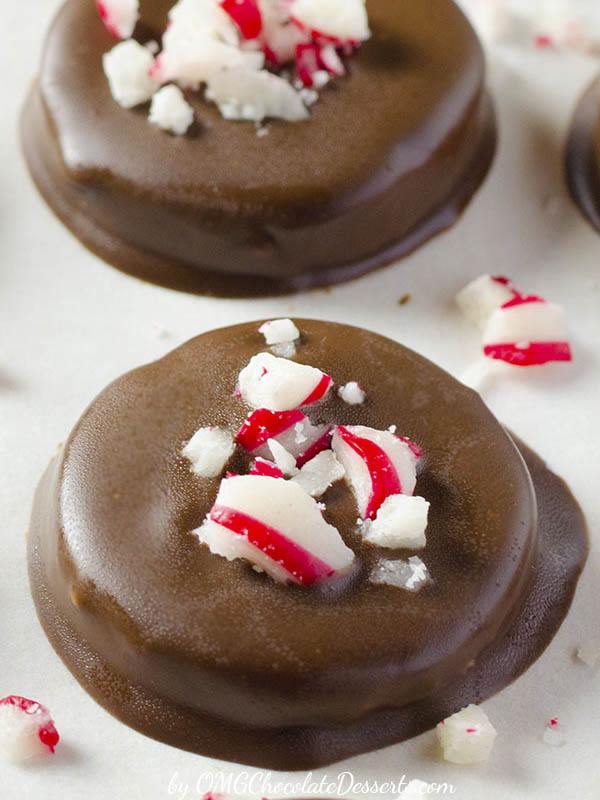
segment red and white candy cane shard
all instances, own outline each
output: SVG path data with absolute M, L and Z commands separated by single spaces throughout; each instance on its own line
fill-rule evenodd
M 139 17 L 139 0 L 96 0 L 96 5 L 101 18 L 108 31 L 117 39 L 127 39 L 131 37 Z
M 214 506 L 205 522 L 196 532 L 200 541 L 208 546 L 213 553 L 231 560 L 239 558 L 246 559 L 279 581 L 309 585 L 348 570 L 354 561 L 354 553 L 344 543 L 337 529 L 325 522 L 316 501 L 294 482 L 267 477 L 249 475 L 223 480 Z
M 0 748 L 12 761 L 22 761 L 46 753 L 54 753 L 60 737 L 47 709 L 36 701 L 16 695 L 10 695 L 0 700 Z
M 307 463 L 313 459 L 322 452 L 331 448 L 333 430 L 327 426 L 322 426 L 316 427 L 311 425 L 311 430 L 317 432 L 317 437 L 296 457 L 296 464 L 298 468 L 302 468 Z
M 246 419 L 236 435 L 236 441 L 246 450 L 251 453 L 257 452 L 266 445 L 267 441 L 272 438 L 277 438 L 287 431 L 294 428 L 296 424 L 301 423 L 305 420 L 305 416 L 298 408 L 290 411 L 276 412 L 263 408 L 251 413 Z
M 503 276 L 482 275 L 465 286 L 456 296 L 456 303 L 465 317 L 471 322 L 481 329 L 485 327 L 491 315 L 495 310 L 511 300 L 518 294 L 514 288 L 510 279 Z
M 413 447 L 389 431 L 380 431 L 362 426 L 337 426 L 334 431 L 332 446 L 337 457 L 344 467 L 357 501 L 360 516 L 364 519 L 375 519 L 378 511 L 388 497 L 397 494 L 413 495 L 416 483 L 416 465 L 418 460 Z
M 572 353 L 568 338 L 565 314 L 563 308 L 553 303 L 550 303 L 535 295 L 522 295 L 518 294 L 494 312 L 490 318 L 483 335 L 483 349 L 485 356 L 517 366 L 535 366 L 554 361 L 572 361 Z
M 261 11 L 256 0 L 221 0 L 221 6 L 231 17 L 240 31 L 243 38 L 249 40 L 258 38 L 262 32 L 263 26 Z
M 236 440 L 248 453 L 270 459 L 272 455 L 267 441 L 274 439 L 295 457 L 299 468 L 322 451 L 330 448 L 332 435 L 330 427 L 325 425 L 314 426 L 300 409 L 282 412 L 273 412 L 266 409 L 258 409 L 249 415 L 242 425 L 236 436 Z
M 357 43 L 367 40 L 370 36 L 369 26 L 365 0 L 294 0 L 291 10 L 291 15 L 294 22 L 313 36 L 316 40 L 340 43 Z
M 277 478 L 284 478 L 284 472 L 274 463 L 266 459 L 259 457 L 252 464 L 249 474 Z
M 312 404 L 324 399 L 332 385 L 332 378 L 316 368 L 284 358 L 279 358 L 269 353 L 260 353 L 252 358 L 248 364 L 240 373 L 238 383 L 242 399 L 254 409 L 267 409 L 273 411 L 286 411 Z
M 325 72 L 330 75 L 341 76 L 345 74 L 345 69 L 333 44 L 300 43 L 296 50 L 296 66 L 299 78 L 305 87 L 314 87 L 316 73 Z

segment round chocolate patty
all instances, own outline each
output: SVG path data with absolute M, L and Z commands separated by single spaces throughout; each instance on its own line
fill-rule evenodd
M 198 92 L 187 97 L 195 108 L 196 124 L 186 137 L 171 137 L 148 123 L 146 107 L 126 111 L 113 100 L 102 67 L 102 55 L 115 44 L 91 2 L 68 0 L 49 32 L 39 77 L 26 104 L 20 132 L 31 173 L 49 205 L 82 242 L 112 265 L 147 280 L 178 289 L 229 296 L 278 293 L 341 281 L 393 260 L 453 222 L 487 173 L 495 148 L 495 128 L 490 103 L 484 89 L 484 60 L 479 41 L 453 0 L 371 0 L 367 4 L 374 36 L 349 60 L 349 75 L 323 91 L 307 123 L 269 122 L 267 137 L 258 138 L 253 124 L 227 121 Z M 142 42 L 161 37 L 171 1 L 144 0 L 136 36 Z
M 600 230 L 600 77 L 589 88 L 580 100 L 575 113 L 567 144 L 566 157 L 567 180 L 572 197 L 584 215 L 594 227 Z
M 391 340 L 350 326 L 303 320 L 297 359 L 331 373 L 338 384 L 358 379 L 368 395 L 363 406 L 347 406 L 335 393 L 310 413 L 316 421 L 361 424 L 385 430 L 391 423 L 425 449 L 416 491 L 432 503 L 426 548 L 420 553 L 433 579 L 417 593 L 369 582 L 369 571 L 380 557 L 408 556 L 407 552 L 382 551 L 364 542 L 356 530 L 357 509 L 350 488 L 341 481 L 325 494 L 326 516 L 356 553 L 359 567 L 350 579 L 309 588 L 279 584 L 241 560 L 230 562 L 211 554 L 192 534 L 214 502 L 219 482 L 194 476 L 179 451 L 199 426 L 220 425 L 236 431 L 248 410 L 234 393 L 238 372 L 265 345 L 256 322 L 215 331 L 192 340 L 159 361 L 129 373 L 108 387 L 87 410 L 43 479 L 36 495 L 29 544 L 32 589 L 42 622 L 55 648 L 84 687 L 115 715 L 149 735 L 204 755 L 279 769 L 307 769 L 415 735 L 467 703 L 480 700 L 513 680 L 545 648 L 566 612 L 586 553 L 585 530 L 579 509 L 562 483 L 525 449 L 529 470 L 515 445 L 478 396 L 437 367 Z M 229 468 L 244 473 L 249 458 L 237 453 Z

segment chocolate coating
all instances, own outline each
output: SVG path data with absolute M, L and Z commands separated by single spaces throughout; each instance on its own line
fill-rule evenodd
M 51 208 L 85 245 L 116 267 L 150 281 L 178 289 L 229 296 L 282 293 L 350 278 L 403 255 L 437 232 L 453 223 L 488 171 L 495 147 L 495 128 L 490 102 L 484 90 L 484 57 L 474 31 L 452 0 L 367 0 L 373 36 L 349 62 L 350 75 L 324 91 L 306 123 L 269 122 L 269 135 L 259 139 L 252 124 L 227 121 L 197 93 L 189 95 L 198 122 L 187 137 L 171 137 L 147 123 L 147 108 L 124 110 L 112 99 L 101 65 L 102 55 L 115 45 L 90 2 L 67 0 L 48 35 L 39 80 L 33 88 L 22 116 L 21 137 L 31 174 Z M 171 0 L 145 0 L 136 36 L 141 41 L 160 38 Z
M 357 507 L 345 482 L 334 485 L 325 496 L 326 516 L 357 554 L 359 567 L 350 578 L 310 589 L 278 584 L 241 561 L 229 562 L 212 554 L 191 535 L 213 504 L 220 481 L 194 477 L 179 450 L 198 427 L 213 424 L 236 430 L 248 411 L 233 393 L 239 369 L 265 344 L 256 322 L 215 331 L 192 340 L 162 359 L 119 378 L 92 403 L 47 471 L 36 494 L 29 541 L 31 584 L 41 621 L 55 648 L 84 687 L 115 715 L 149 735 L 201 754 L 278 769 L 306 769 L 412 736 L 467 702 L 481 699 L 511 681 L 544 649 L 566 612 L 585 554 L 585 534 L 580 512 L 563 484 L 525 450 L 536 488 L 515 445 L 477 395 L 427 361 L 389 339 L 349 326 L 302 320 L 298 360 L 329 371 L 339 384 L 358 378 L 368 394 L 363 406 L 346 406 L 334 392 L 315 414 L 320 420 L 385 428 L 393 424 L 424 447 L 426 456 L 416 489 L 432 503 L 427 546 L 421 554 L 434 580 L 417 593 L 369 583 L 368 571 L 383 552 L 363 542 L 356 530 Z M 243 472 L 249 459 L 237 453 L 229 468 Z M 536 493 L 542 522 L 538 530 Z
M 592 84 L 581 99 L 575 113 L 567 144 L 566 157 L 567 180 L 572 197 L 584 215 L 593 226 L 600 231 L 600 77 Z

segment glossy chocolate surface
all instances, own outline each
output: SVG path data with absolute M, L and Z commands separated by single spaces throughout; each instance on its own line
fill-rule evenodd
M 581 99 L 576 110 L 567 144 L 566 159 L 567 178 L 571 195 L 582 212 L 592 225 L 600 231 L 600 77 L 589 88 Z
M 338 384 L 358 379 L 368 394 L 364 406 L 346 406 L 335 393 L 313 413 L 316 419 L 385 428 L 392 424 L 424 447 L 426 456 L 416 489 L 432 503 L 427 546 L 420 553 L 434 580 L 418 593 L 369 583 L 368 570 L 381 555 L 407 557 L 411 552 L 381 551 L 363 542 L 356 531 L 357 510 L 349 487 L 339 482 L 325 496 L 326 516 L 358 556 L 358 568 L 351 578 L 308 589 L 278 584 L 241 561 L 229 562 L 210 553 L 192 534 L 214 501 L 219 481 L 195 477 L 179 454 L 183 444 L 199 426 L 214 424 L 236 429 L 248 411 L 233 393 L 239 369 L 265 344 L 255 322 L 198 336 L 161 360 L 119 378 L 94 401 L 47 472 L 36 494 L 29 544 L 32 589 L 43 625 L 53 645 L 81 683 L 112 713 L 151 736 L 206 755 L 273 768 L 306 769 L 413 736 L 467 702 L 479 700 L 509 683 L 544 649 L 565 614 L 585 555 L 585 531 L 579 510 L 564 485 L 525 449 L 534 482 L 514 443 L 476 395 L 434 365 L 392 341 L 360 329 L 300 319 L 302 336 L 297 359 L 331 373 Z M 248 458 L 237 454 L 228 468 L 244 472 Z
M 269 135 L 258 138 L 253 124 L 229 122 L 197 93 L 189 95 L 198 120 L 187 137 L 172 137 L 148 124 L 146 107 L 125 111 L 112 99 L 101 65 L 102 55 L 114 45 L 91 2 L 67 0 L 48 35 L 39 78 L 30 95 L 22 119 L 22 141 L 31 173 L 50 206 L 83 243 L 116 267 L 153 282 L 180 289 L 228 296 L 279 293 L 338 282 L 395 259 L 454 221 L 487 172 L 496 145 L 493 115 L 484 87 L 484 61 L 480 44 L 466 19 L 451 0 L 367 0 L 373 36 L 348 63 L 349 74 L 324 90 L 307 123 L 268 122 Z M 169 0 L 144 0 L 136 37 L 141 41 L 161 38 Z

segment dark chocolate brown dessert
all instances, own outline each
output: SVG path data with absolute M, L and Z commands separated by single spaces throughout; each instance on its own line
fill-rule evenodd
M 600 77 L 590 87 L 581 99 L 575 113 L 567 145 L 566 160 L 567 180 L 572 197 L 584 215 L 594 227 L 600 230 Z
M 50 207 L 85 245 L 116 268 L 150 281 L 180 290 L 229 296 L 284 293 L 337 282 L 357 276 L 409 252 L 455 221 L 489 170 L 495 147 L 495 126 L 490 101 L 485 89 L 484 58 L 478 38 L 453 0 L 366 0 L 371 36 L 353 55 L 343 58 L 347 74 L 324 87 L 305 121 L 268 120 L 260 132 L 252 123 L 228 120 L 198 92 L 185 91 L 196 121 L 185 136 L 172 136 L 149 124 L 147 107 L 121 108 L 111 96 L 101 59 L 115 44 L 91 1 L 68 0 L 58 15 L 47 38 L 39 77 L 31 92 L 22 117 L 21 136 L 31 174 Z M 141 43 L 160 39 L 172 1 L 143 0 L 134 38 Z
M 29 538 L 30 580 L 40 619 L 53 646 L 82 685 L 111 713 L 149 736 L 204 755 L 276 769 L 308 769 L 415 736 L 467 704 L 483 700 L 515 679 L 544 651 L 567 612 L 587 553 L 585 523 L 567 487 L 527 447 L 516 445 L 476 394 L 421 357 L 385 337 L 345 325 L 298 320 L 299 336 L 285 359 L 268 352 L 257 322 L 200 335 L 157 362 L 131 372 L 111 384 L 88 408 L 43 478 L 36 495 Z

